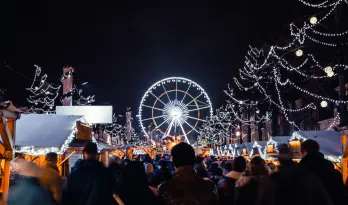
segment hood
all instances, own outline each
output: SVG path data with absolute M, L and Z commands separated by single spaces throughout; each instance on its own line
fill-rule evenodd
M 224 176 L 227 177 L 238 180 L 242 175 L 244 173 L 241 172 L 231 171 L 229 172 Z

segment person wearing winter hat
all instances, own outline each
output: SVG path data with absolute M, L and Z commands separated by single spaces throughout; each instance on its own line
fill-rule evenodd
M 114 201 L 113 195 L 116 182 L 113 173 L 104 166 L 98 159 L 99 158 L 98 149 L 96 144 L 92 142 L 87 142 L 83 149 L 83 155 L 84 161 L 79 169 L 74 172 L 68 177 L 66 181 L 66 185 L 63 191 L 62 200 L 62 205 L 85 204 L 96 204 L 103 205 L 112 204 Z

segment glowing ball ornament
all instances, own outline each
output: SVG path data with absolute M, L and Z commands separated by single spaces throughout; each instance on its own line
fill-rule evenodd
M 324 100 L 322 101 L 321 101 L 320 105 L 322 106 L 320 107 L 326 108 L 328 106 L 328 102 Z
M 298 49 L 295 54 L 296 54 L 297 57 L 301 57 L 303 55 L 303 51 L 300 49 Z
M 319 21 L 318 20 L 316 17 L 311 17 L 310 19 L 310 23 L 314 25 L 315 24 Z
M 327 66 L 328 67 L 325 67 L 324 71 L 326 72 L 324 73 L 328 73 L 327 74 L 331 72 L 333 72 L 333 68 L 331 66 Z
M 332 71 L 326 74 L 328 75 L 326 76 L 330 77 L 334 76 L 334 72 Z

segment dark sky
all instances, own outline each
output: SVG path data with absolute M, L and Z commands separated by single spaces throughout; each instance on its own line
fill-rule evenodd
M 261 45 L 265 42 L 272 43 L 279 39 L 279 35 L 287 31 L 290 20 L 302 17 L 294 15 L 303 5 L 294 0 L 264 0 L 187 1 L 139 1 L 126 1 L 111 1 L 107 3 L 84 1 L 77 3 L 61 3 L 61 1 L 7 1 L 2 3 L 0 61 L 0 86 L 8 89 L 7 97 L 19 105 L 24 105 L 28 94 L 25 89 L 32 82 L 22 76 L 32 77 L 34 73 L 34 64 L 40 65 L 48 76 L 48 80 L 57 81 L 61 77 L 63 65 L 69 64 L 75 68 L 76 84 L 88 81 L 89 85 L 85 92 L 95 92 L 97 103 L 110 102 L 116 112 L 123 112 L 126 106 L 138 107 L 143 93 L 155 82 L 165 77 L 176 76 L 185 77 L 197 82 L 207 91 L 215 108 L 219 107 L 224 101 L 225 97 L 223 91 L 232 78 L 243 65 L 244 57 L 249 45 Z M 3 63 L 9 64 L 18 74 L 5 67 Z

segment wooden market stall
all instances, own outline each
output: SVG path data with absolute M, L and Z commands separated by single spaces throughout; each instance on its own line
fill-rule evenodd
M 75 116 L 38 114 L 23 114 L 20 120 L 18 120 L 16 128 L 16 132 L 17 134 L 15 144 L 15 153 L 23 155 L 25 159 L 31 160 L 39 164 L 41 164 L 44 160 L 46 153 L 50 152 L 54 152 L 58 154 L 58 165 L 65 159 L 66 150 L 69 148 L 69 145 L 74 138 L 77 132 L 77 122 L 82 119 L 82 116 Z M 64 177 L 64 171 L 62 166 L 58 166 L 59 170 Z
M 15 133 L 16 125 L 16 121 L 21 117 L 22 110 L 13 106 L 12 102 L 8 101 L 4 102 L 0 102 L 0 140 L 1 138 L 0 147 L 0 158 L 1 156 L 0 167 L 1 171 L 0 176 L 0 194 L 8 194 L 10 175 L 10 163 L 14 156 L 14 143 L 16 136 L 16 131 Z

